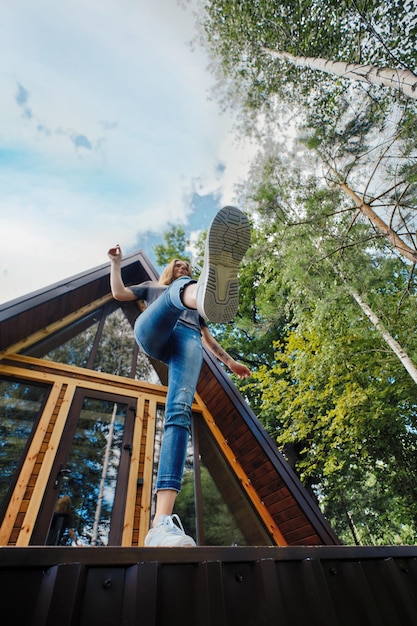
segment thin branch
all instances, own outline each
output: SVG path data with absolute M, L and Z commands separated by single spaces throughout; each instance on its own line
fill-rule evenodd
M 369 33 L 370 33 L 377 39 L 389 56 L 393 59 L 395 63 L 402 66 L 403 68 L 408 69 L 408 66 L 392 53 L 390 49 L 380 35 L 375 29 L 373 25 L 369 21 L 360 10 L 357 5 L 356 0 L 350 0 L 365 26 Z
M 357 219 L 361 214 L 360 210 L 357 210 L 350 223 L 346 231 L 345 232 L 344 237 L 346 237 L 348 233 L 349 233 Z
M 363 198 L 365 198 L 366 194 L 371 182 L 375 175 L 384 157 L 384 153 L 385 155 L 392 146 L 394 144 L 391 142 L 384 150 L 380 156 L 377 160 L 371 173 L 366 184 L 364 193 L 363 194 Z

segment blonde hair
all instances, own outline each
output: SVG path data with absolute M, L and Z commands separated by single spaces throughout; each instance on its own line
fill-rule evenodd
M 183 263 L 187 266 L 188 272 L 188 276 L 192 278 L 192 272 L 190 263 L 188 261 L 181 259 L 173 259 L 165 268 L 162 273 L 158 281 L 159 284 L 165 285 L 169 285 L 174 279 L 174 272 L 175 264 L 179 262 Z

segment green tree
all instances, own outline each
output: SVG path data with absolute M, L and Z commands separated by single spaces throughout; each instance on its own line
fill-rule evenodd
M 286 152 L 279 158 L 276 150 L 268 150 L 254 164 L 241 204 L 254 215 L 252 245 L 240 269 L 240 306 L 235 324 L 216 326 L 213 330 L 228 351 L 237 350 L 250 364 L 254 373 L 252 380 L 237 383 L 269 432 L 346 543 L 383 543 L 414 542 L 416 538 L 416 412 L 414 384 L 362 310 L 352 296 L 354 290 L 362 295 L 413 358 L 417 355 L 415 324 L 416 291 L 405 263 L 387 252 L 368 224 L 361 222 L 352 230 L 349 204 L 340 189 L 327 187 L 304 166 L 310 161 L 305 152 L 297 156 Z
M 257 413 L 271 435 L 297 470 L 306 487 L 312 490 L 344 540 L 351 543 L 352 518 L 361 542 L 377 542 L 415 541 L 416 466 L 414 461 L 416 424 L 414 384 L 384 345 L 380 334 L 372 327 L 351 296 L 351 287 L 365 292 L 370 303 L 412 354 L 417 355 L 416 335 L 413 325 L 416 295 L 415 288 L 408 285 L 408 272 L 403 262 L 383 254 L 377 243 L 361 254 L 356 246 L 356 238 L 363 237 L 366 241 L 368 226 L 362 225 L 354 232 L 347 230 L 348 218 L 339 192 L 318 186 L 314 177 L 310 179 L 288 159 L 278 160 L 271 157 L 262 164 L 258 178 L 248 196 L 257 215 L 257 226 L 265 233 L 266 263 L 271 267 L 271 284 L 278 295 L 284 284 L 287 325 L 280 341 L 276 341 L 274 360 L 256 370 L 251 382 L 242 389 L 251 399 L 253 390 L 257 398 Z M 349 279 L 348 285 L 334 269 L 341 269 Z M 259 251 L 260 259 L 264 258 L 265 251 Z
M 156 256 L 157 264 L 162 268 L 175 258 L 186 260 L 190 262 L 190 255 L 187 251 L 187 247 L 190 243 L 186 236 L 184 229 L 180 226 L 173 225 L 169 230 L 165 232 L 163 236 L 165 243 L 158 244 L 153 247 Z
M 324 57 L 329 60 L 413 70 L 416 66 L 416 46 L 415 9 L 412 2 L 371 0 L 363 0 L 339 2 L 335 0 L 284 0 L 278 3 L 271 0 L 260 0 L 254 3 L 249 0 L 210 0 L 205 2 L 203 12 L 200 19 L 204 33 L 203 37 L 216 59 L 220 60 L 222 73 L 241 85 L 247 94 L 246 103 L 250 106 L 258 106 L 266 102 L 271 95 L 278 93 L 282 100 L 294 99 L 295 92 L 300 97 L 308 96 L 315 105 L 325 106 L 332 107 L 336 98 L 347 88 L 344 80 L 325 79 L 326 96 L 317 92 L 316 72 L 306 67 L 297 68 L 293 62 L 293 57 Z M 287 57 L 271 67 L 271 56 L 265 53 L 265 48 L 293 56 L 289 64 Z
M 243 132 L 259 134 L 258 115 L 263 115 L 263 133 L 268 139 L 290 119 L 309 138 L 308 145 L 316 149 L 325 166 L 325 177 L 331 187 L 337 185 L 354 201 L 351 210 L 353 223 L 359 221 L 355 215 L 360 214 L 370 221 L 377 237 L 384 236 L 394 249 L 414 264 L 417 259 L 415 232 L 416 187 L 415 152 L 416 104 L 395 93 L 370 85 L 365 88 L 347 73 L 343 77 L 327 76 L 304 65 L 300 67 L 294 64 L 294 58 L 325 57 L 329 61 L 376 65 L 382 73 L 389 66 L 398 80 L 402 71 L 407 71 L 411 86 L 417 84 L 417 79 L 412 72 L 416 68 L 417 30 L 415 26 L 415 8 L 411 2 L 343 2 L 308 0 L 297 2 L 290 0 L 278 3 L 265 0 L 255 3 L 247 1 L 212 0 L 206 3 L 202 19 L 207 45 L 212 54 L 214 67 L 220 75 L 226 102 L 241 114 Z M 265 47 L 278 51 L 281 60 L 273 66 L 270 54 L 265 56 Z
M 416 520 L 417 472 L 415 452 L 417 443 L 416 426 L 416 405 L 408 400 L 413 391 L 405 375 L 386 355 L 378 337 L 374 336 L 360 319 L 355 325 L 351 315 L 341 313 L 340 308 L 337 316 L 331 311 L 314 311 L 314 315 L 288 334 L 286 341 L 276 345 L 276 366 L 260 369 L 254 375 L 254 382 L 261 390 L 262 402 L 260 416 L 284 453 L 288 453 L 304 484 L 314 492 L 325 513 L 346 540 L 348 520 L 339 518 L 342 507 L 348 507 L 357 527 L 369 527 L 369 519 L 373 519 L 373 542 L 385 542 L 389 530 L 398 537 L 402 537 L 403 526 L 414 529 L 414 541 L 417 537 Z M 341 298 L 339 305 L 348 311 L 348 303 Z M 361 501 L 361 510 L 357 506 L 357 496 Z

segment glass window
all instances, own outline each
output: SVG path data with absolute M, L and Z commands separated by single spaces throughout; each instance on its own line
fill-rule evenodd
M 206 466 L 200 461 L 200 474 L 202 498 L 202 515 L 205 546 L 226 546 L 247 545 L 247 542 L 233 517 L 227 504 L 221 495 L 215 483 Z M 184 472 L 182 487 L 175 504 L 175 510 L 179 515 L 183 523 L 186 533 L 196 539 L 196 519 L 194 495 L 194 469 L 188 466 Z
M 89 356 L 93 346 L 95 337 L 98 327 L 98 322 L 90 326 L 69 339 L 65 339 L 63 343 L 45 353 L 41 352 L 33 355 L 52 361 L 80 367 L 87 367 Z M 26 353 L 32 355 L 31 350 Z
M 91 351 L 92 351 L 100 320 L 104 310 L 101 309 L 93 313 L 91 313 L 67 326 L 50 335 L 46 335 L 41 341 L 23 350 L 23 354 L 30 356 L 75 366 L 80 367 L 87 367 Z
M 119 376 L 131 377 L 133 356 L 136 347 L 133 330 L 123 310 L 119 307 L 106 315 L 100 336 L 96 337 L 100 327 L 100 312 L 89 315 L 41 342 L 25 350 L 25 354 L 56 362 L 84 368 L 89 367 L 94 370 Z M 143 353 L 139 351 L 137 358 L 135 379 L 159 384 L 160 380 L 148 357 Z M 94 363 L 92 355 L 95 349 Z
M 112 514 L 116 490 L 126 416 L 127 405 L 93 398 L 85 398 L 83 404 L 69 455 L 66 464 L 58 498 L 47 541 L 49 545 L 68 544 L 75 540 L 82 545 L 108 545 Z
M 96 356 L 94 362 L 93 369 L 112 374 L 126 377 L 130 377 L 131 373 L 133 352 L 135 347 L 135 342 L 133 330 L 125 315 L 122 310 L 119 308 L 106 317 Z M 137 358 L 136 375 L 136 379 L 151 382 L 158 383 L 159 379 L 147 356 L 140 351 Z
M 15 473 L 19 466 L 30 435 L 39 415 L 48 391 L 48 387 L 31 383 L 0 379 L 0 510 L 5 505 L 9 489 L 13 481 Z

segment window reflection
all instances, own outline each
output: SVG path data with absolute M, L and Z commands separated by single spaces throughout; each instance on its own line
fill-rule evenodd
M 115 310 L 108 309 L 88 315 L 75 323 L 25 350 L 24 354 L 52 361 L 126 377 L 132 377 L 132 365 L 137 380 L 155 383 L 160 383 L 159 378 L 149 359 L 143 352 L 139 351 L 133 365 L 133 355 L 137 352 L 132 327 L 121 307 Z
M 0 383 L 0 508 L 2 509 L 6 502 L 9 489 L 15 478 L 15 473 L 21 462 L 23 453 L 25 449 L 34 424 L 39 415 L 48 391 L 47 386 L 24 382 L 8 381 L 1 378 Z
M 83 404 L 66 466 L 67 471 L 58 496 L 58 504 L 66 495 L 71 503 L 71 509 L 66 512 L 70 518 L 61 518 L 62 524 L 66 526 L 62 534 L 56 533 L 53 540 L 58 541 L 63 545 L 69 545 L 75 541 L 68 529 L 73 530 L 80 545 L 108 545 L 112 512 L 114 503 L 126 415 L 127 405 L 93 398 L 85 398 Z M 47 541 L 52 541 L 51 533 L 57 520 L 57 509 L 55 509 Z

